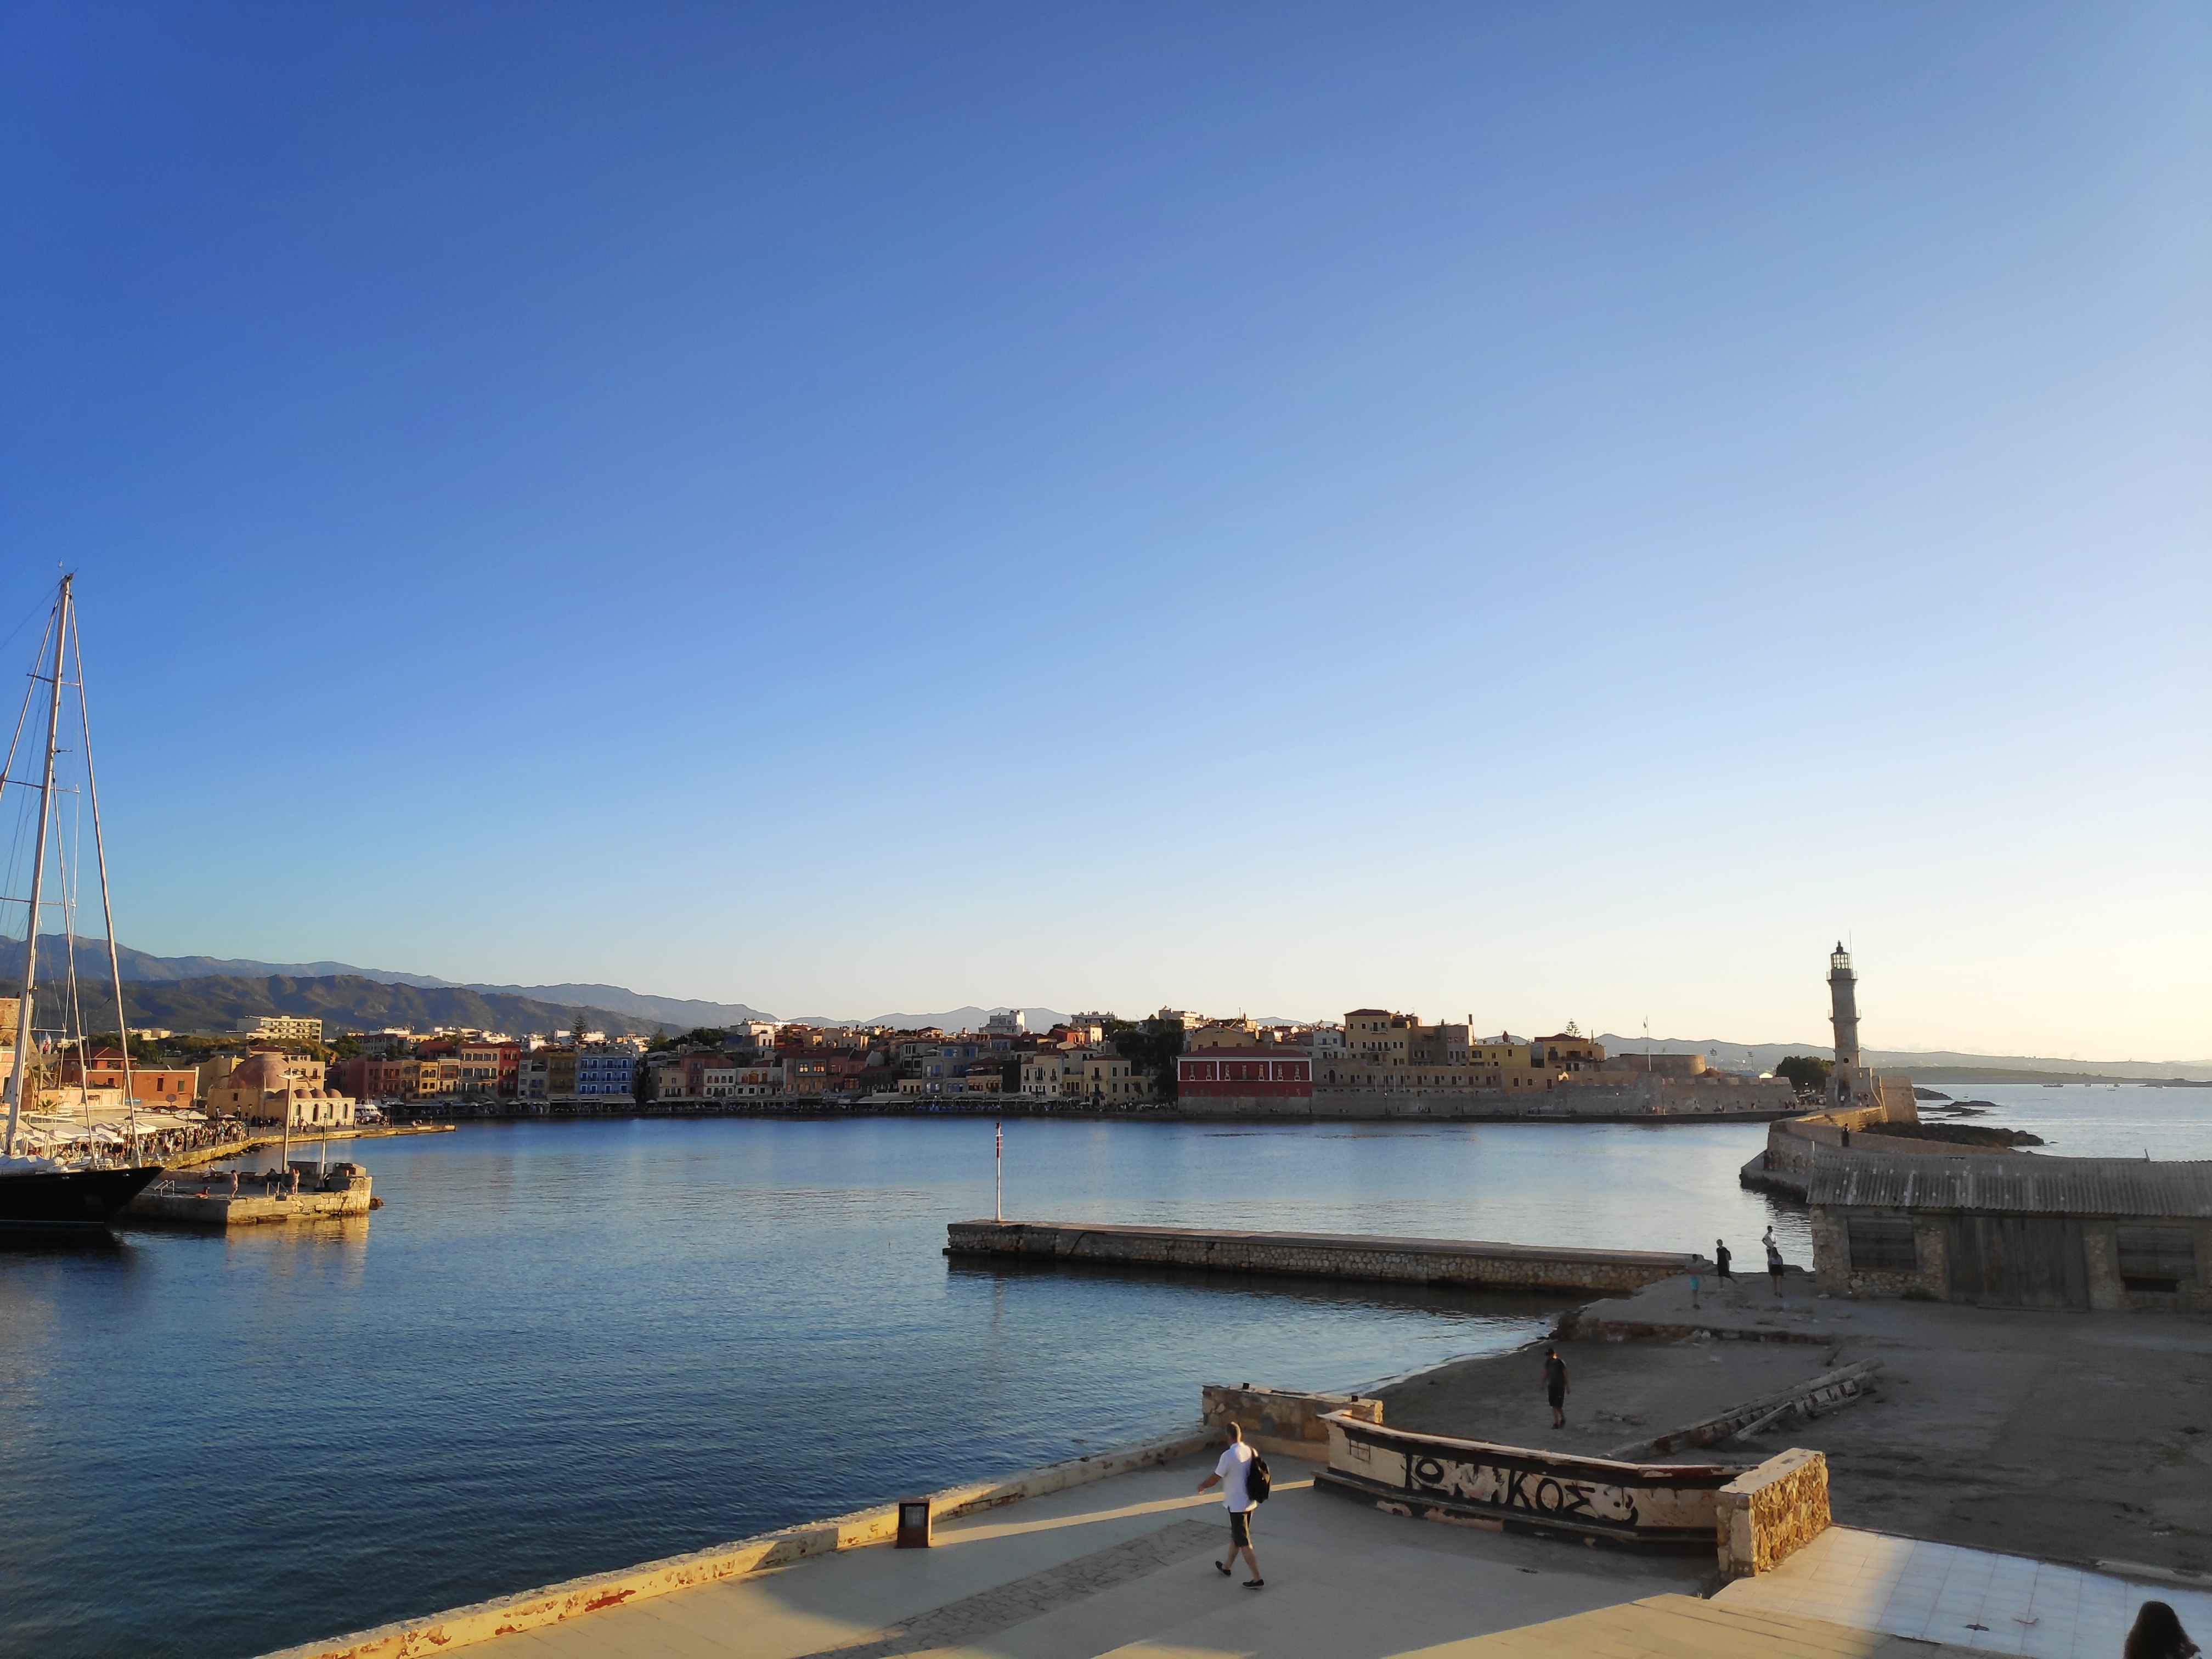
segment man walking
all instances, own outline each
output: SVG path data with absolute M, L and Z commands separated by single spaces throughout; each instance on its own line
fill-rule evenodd
M 1547 1349 L 1543 1371 L 1545 1390 L 1553 1414 L 1553 1428 L 1565 1427 L 1564 1404 L 1569 1388 L 1567 1369 L 1554 1346 Z
M 1765 1251 L 1767 1270 L 1771 1276 L 1774 1294 L 1780 1299 L 1784 1294 L 1784 1275 L 1785 1265 L 1771 1224 L 1761 1239 Z
M 1716 1239 L 1716 1279 L 1720 1280 L 1732 1280 L 1732 1274 L 1730 1271 L 1731 1254 L 1723 1241 Z
M 1214 1472 L 1200 1483 L 1197 1491 L 1201 1494 L 1218 1483 L 1223 1486 L 1231 1540 L 1227 1557 L 1213 1563 L 1222 1575 L 1231 1576 L 1233 1564 L 1241 1552 L 1253 1575 L 1243 1584 L 1256 1590 L 1265 1584 L 1251 1542 L 1250 1522 L 1254 1504 L 1248 1492 L 1247 1478 L 1255 1455 L 1252 1448 L 1243 1442 L 1240 1425 L 1232 1421 L 1226 1425 L 1230 1442 L 1217 1463 Z

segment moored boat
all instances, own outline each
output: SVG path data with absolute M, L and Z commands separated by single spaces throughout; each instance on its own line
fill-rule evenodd
M 0 791 L 11 787 L 36 797 L 38 817 L 30 890 L 25 908 L 24 971 L 8 1044 L 5 1133 L 0 1142 L 0 1234 L 104 1230 L 161 1170 L 135 1159 L 139 1137 L 133 1132 L 123 1140 L 132 1154 L 119 1163 L 96 1157 L 73 1162 L 19 1154 L 37 1026 L 38 945 L 44 909 L 49 831 L 57 826 L 56 772 L 65 684 L 77 689 L 73 749 L 82 766 L 82 798 L 90 805 L 118 1040 L 124 1051 L 121 1109 L 135 1132 L 135 1102 L 130 1082 L 127 1026 L 106 873 L 72 591 L 74 577 L 64 575 L 31 674 L 19 738 L 41 684 L 46 690 L 45 756 L 38 784 L 16 777 L 13 744 L 0 773 Z M 69 950 L 64 996 L 57 1000 L 66 1015 L 73 1015 L 81 1004 L 75 974 L 74 887 L 64 878 L 57 903 Z M 90 1093 L 82 1086 L 86 1034 L 64 1028 L 56 1053 L 64 1052 L 72 1040 L 78 1046 L 79 1094 L 89 1125 Z M 74 681 L 64 672 L 74 658 Z

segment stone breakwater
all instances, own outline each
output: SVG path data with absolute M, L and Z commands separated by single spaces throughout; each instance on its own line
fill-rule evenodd
M 1701 1257 L 1674 1253 L 1551 1249 L 1483 1242 L 1310 1233 L 1208 1231 L 1100 1224 L 971 1221 L 949 1224 L 946 1254 L 957 1256 L 1003 1256 L 1151 1267 L 1193 1267 L 1218 1271 L 1556 1292 L 1620 1293 L 1702 1267 Z

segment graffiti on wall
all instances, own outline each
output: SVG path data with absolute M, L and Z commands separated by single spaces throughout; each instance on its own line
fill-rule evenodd
M 1635 1488 L 1566 1477 L 1543 1469 L 1486 1462 L 1459 1462 L 1439 1457 L 1408 1458 L 1408 1490 L 1419 1495 L 1449 1497 L 1462 1502 L 1542 1517 L 1634 1529 L 1640 1520 Z
M 1330 1413 L 1330 1479 L 1424 1509 L 1531 1526 L 1613 1535 L 1643 1543 L 1711 1543 L 1715 1522 L 1715 1493 L 1738 1473 L 1733 1467 L 1689 1464 L 1648 1465 L 1413 1433 Z

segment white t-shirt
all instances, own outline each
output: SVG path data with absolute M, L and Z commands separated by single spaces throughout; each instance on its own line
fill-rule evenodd
M 1255 1454 L 1249 1444 L 1241 1441 L 1229 1444 L 1218 1460 L 1214 1473 L 1223 1480 L 1224 1504 L 1231 1513 L 1248 1511 L 1256 1507 L 1250 1500 L 1247 1488 L 1247 1473 Z

